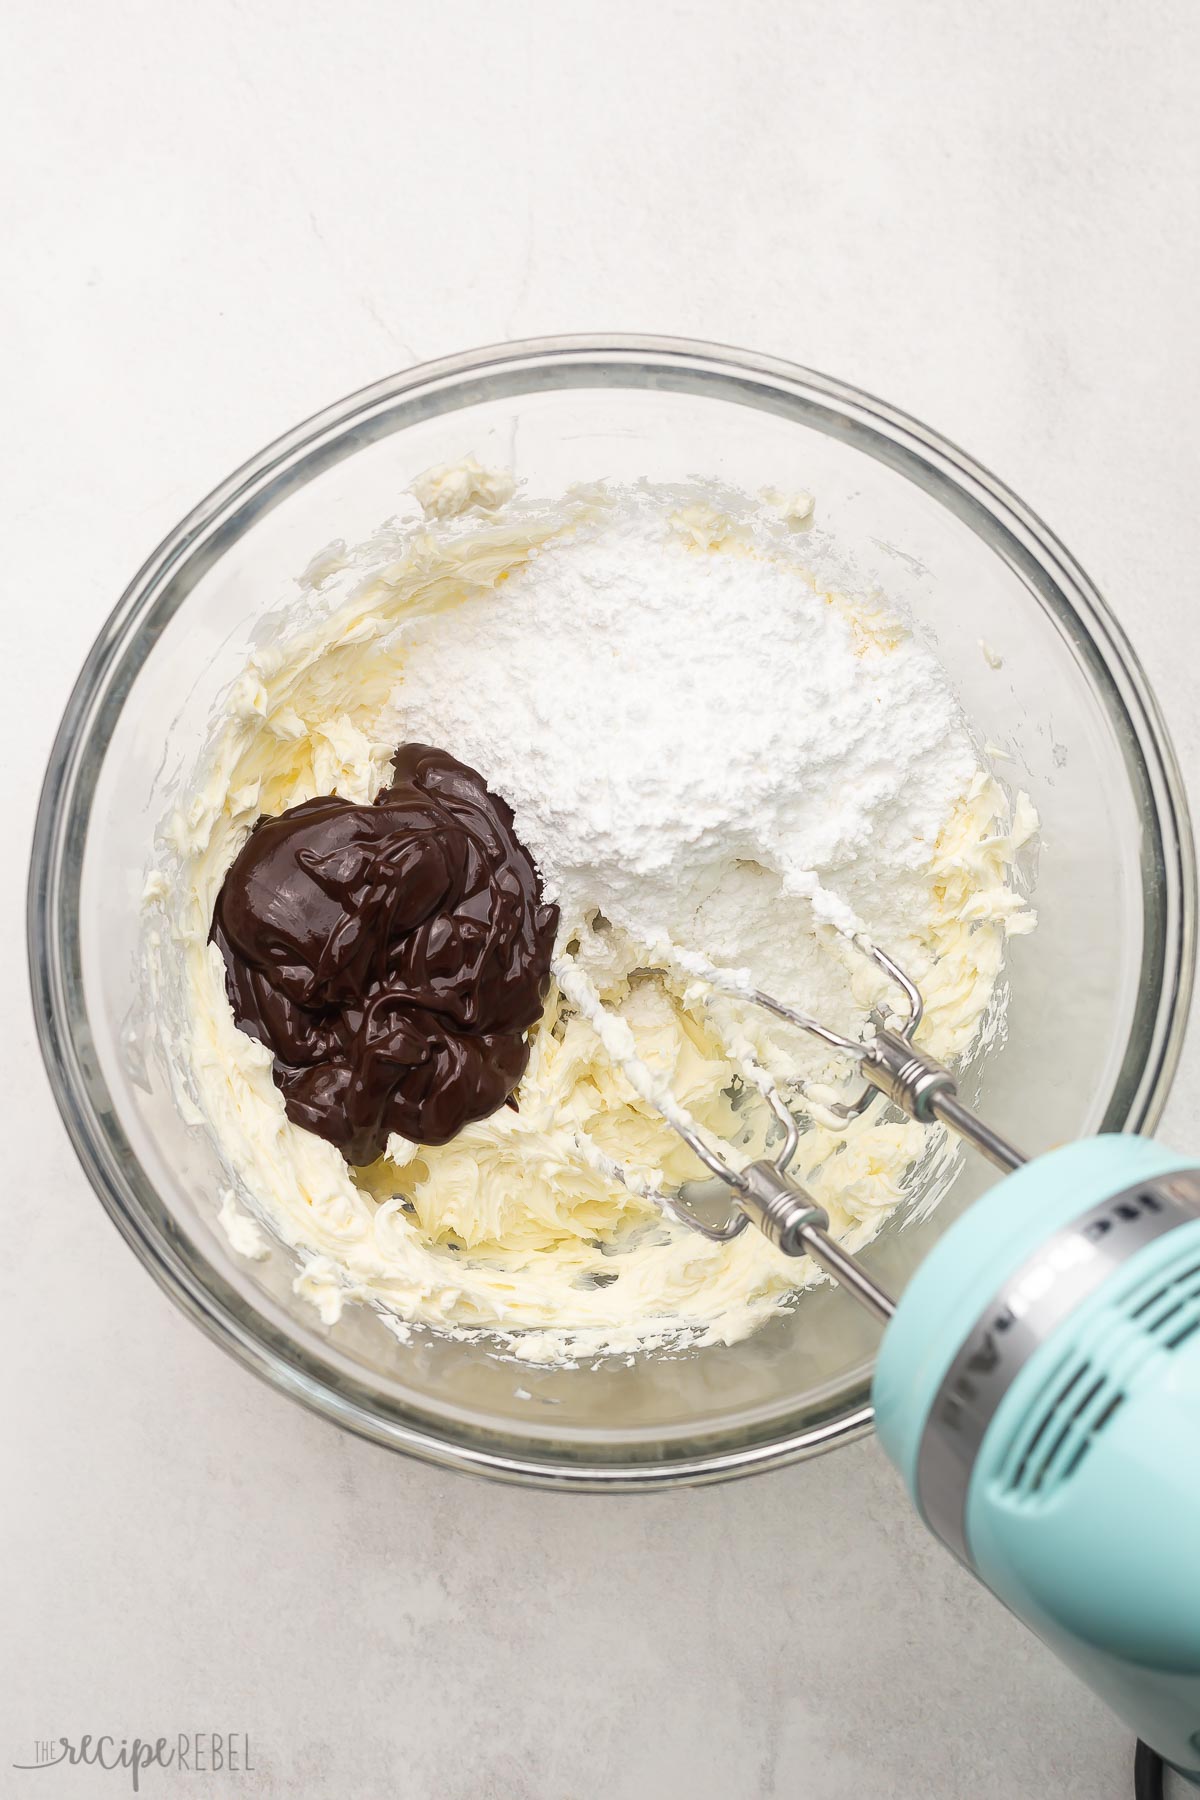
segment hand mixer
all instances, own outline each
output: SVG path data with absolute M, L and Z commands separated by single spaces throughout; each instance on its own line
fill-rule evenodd
M 861 944 L 904 998 L 906 1016 L 898 1026 L 874 1015 L 874 1035 L 858 1042 L 755 989 L 743 996 L 854 1059 L 868 1084 L 860 1100 L 833 1109 L 848 1120 L 882 1094 L 916 1121 L 942 1121 L 1004 1172 L 1006 1177 L 947 1230 L 896 1303 L 827 1234 L 827 1213 L 786 1173 L 800 1140 L 796 1121 L 768 1081 L 759 1084 L 784 1129 L 777 1154 L 737 1169 L 672 1107 L 663 1113 L 708 1169 L 729 1187 L 736 1208 L 724 1223 L 707 1223 L 685 1193 L 658 1196 L 675 1218 L 711 1238 L 730 1239 L 752 1222 L 787 1256 L 808 1254 L 885 1324 L 872 1391 L 877 1433 L 926 1524 L 978 1578 L 1062 1657 L 1139 1734 L 1139 1794 L 1161 1793 L 1157 1754 L 1200 1787 L 1200 1165 L 1144 1138 L 1112 1135 L 1075 1142 L 1029 1161 L 962 1103 L 952 1073 L 913 1042 L 924 1008 L 916 985 L 879 948 Z

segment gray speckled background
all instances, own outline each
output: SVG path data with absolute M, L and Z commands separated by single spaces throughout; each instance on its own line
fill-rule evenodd
M 3 1392 L 5 1629 L 0 1657 L 0 1793 L 54 1800 L 128 1792 L 122 1774 L 13 1772 L 41 1735 L 226 1730 L 250 1733 L 255 1775 L 145 1776 L 150 1797 L 447 1800 L 688 1800 L 1123 1797 L 1131 1792 L 1128 1734 L 921 1533 L 873 1445 L 734 1487 L 619 1502 L 503 1491 L 435 1474 L 343 1437 L 260 1387 L 204 1341 L 143 1276 L 92 1198 L 55 1118 L 35 1052 L 18 940 L 24 846 L 53 725 L 82 655 L 125 580 L 167 527 L 236 463 L 306 413 L 398 365 L 503 336 L 598 327 L 703 335 L 797 358 L 886 396 L 966 445 L 1048 519 L 1099 581 L 1143 655 L 1196 788 L 1200 459 L 1195 435 L 1199 24 L 1189 0 L 960 6 L 955 0 L 549 4 L 420 8 L 402 0 L 214 0 L 184 10 L 148 0 L 16 0 L 18 56 L 0 70 L 5 177 L 0 293 L 5 619 L 3 773 L 12 854 L 0 901 L 8 967 L 4 1082 Z M 1162 1130 L 1170 1143 L 1200 1143 L 1200 1037 L 1194 1042 Z

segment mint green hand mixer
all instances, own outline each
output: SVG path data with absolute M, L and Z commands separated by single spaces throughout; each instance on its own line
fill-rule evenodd
M 883 1094 L 913 1120 L 945 1123 L 1005 1173 L 1004 1178 L 946 1232 L 896 1303 L 827 1235 L 828 1216 L 787 1173 L 799 1140 L 798 1126 L 779 1096 L 763 1088 L 783 1130 L 777 1154 L 738 1169 L 684 1120 L 669 1121 L 731 1194 L 735 1208 L 721 1223 L 706 1221 L 688 1188 L 658 1196 L 672 1216 L 710 1238 L 729 1239 L 753 1223 L 787 1255 L 809 1255 L 884 1323 L 872 1393 L 878 1435 L 926 1524 L 957 1557 L 1096 1691 L 1139 1734 L 1139 1794 L 1161 1793 L 1157 1755 L 1200 1787 L 1200 1164 L 1141 1137 L 1109 1135 L 1082 1140 L 1029 1161 L 961 1102 L 951 1073 L 914 1043 L 923 1005 L 917 987 L 881 950 L 861 945 L 904 996 L 906 1016 L 898 1027 L 876 1014 L 874 1035 L 859 1043 L 757 990 L 746 997 L 854 1059 L 867 1085 L 857 1102 L 835 1109 L 848 1119 Z

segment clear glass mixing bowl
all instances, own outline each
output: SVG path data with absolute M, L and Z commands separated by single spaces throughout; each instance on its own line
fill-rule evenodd
M 285 1392 L 373 1440 L 461 1469 L 569 1487 L 624 1488 L 709 1479 L 765 1468 L 844 1442 L 867 1429 L 875 1326 L 836 1288 L 813 1290 L 794 1311 L 737 1346 L 574 1370 L 529 1368 L 427 1333 L 402 1348 L 368 1310 L 352 1307 L 330 1328 L 292 1290 L 293 1258 L 279 1246 L 263 1264 L 239 1260 L 215 1222 L 223 1174 L 205 1131 L 184 1124 L 161 1080 L 128 1040 L 144 874 L 170 781 L 193 763 L 213 702 L 244 662 L 254 621 L 288 595 L 291 580 L 330 539 L 365 537 L 422 469 L 473 453 L 549 495 L 587 478 L 721 478 L 742 489 L 804 487 L 817 494 L 821 524 L 927 628 L 969 714 L 1042 815 L 1037 932 L 1011 945 L 1009 1034 L 977 1073 L 983 1113 L 1032 1152 L 1081 1133 L 1153 1125 L 1176 1060 L 1193 975 L 1194 867 L 1189 823 L 1175 762 L 1152 695 L 1124 637 L 1085 575 L 1029 510 L 959 451 L 895 410 L 817 373 L 712 345 L 622 337 L 506 344 L 402 373 L 337 404 L 255 457 L 185 519 L 141 570 L 98 637 L 66 710 L 42 793 L 31 871 L 30 953 L 43 1050 L 63 1117 L 90 1179 L 117 1226 L 158 1281 L 216 1340 Z M 893 1219 L 864 1260 L 883 1283 L 899 1290 L 932 1241 L 993 1177 L 971 1158 L 934 1214 Z

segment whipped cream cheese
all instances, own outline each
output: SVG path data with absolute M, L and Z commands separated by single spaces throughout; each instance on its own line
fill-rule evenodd
M 845 1080 L 846 1065 L 798 1033 L 695 978 L 715 963 L 853 1034 L 883 993 L 877 970 L 841 934 L 862 930 L 898 958 L 926 994 L 925 1044 L 940 1057 L 962 1056 L 999 1028 L 1004 939 L 1034 922 L 1013 878 L 1013 860 L 1037 824 L 1027 800 L 1011 801 L 985 764 L 933 652 L 879 598 L 827 591 L 804 559 L 812 499 L 753 498 L 716 488 L 578 488 L 553 504 L 529 500 L 473 462 L 423 476 L 405 513 L 357 549 L 322 552 L 220 710 L 186 797 L 163 827 L 161 860 L 148 885 L 165 1039 L 181 1107 L 215 1135 L 237 1191 L 221 1211 L 233 1247 L 254 1255 L 264 1226 L 298 1251 L 297 1288 L 332 1322 L 349 1299 L 373 1304 L 401 1336 L 413 1325 L 491 1334 L 498 1347 L 532 1360 L 559 1360 L 680 1343 L 730 1342 L 749 1333 L 818 1272 L 781 1256 L 755 1231 L 717 1245 L 668 1220 L 648 1192 L 698 1171 L 652 1101 L 665 1095 L 717 1137 L 744 1144 L 762 1110 L 745 1097 L 757 1064 L 790 1091 L 807 1127 L 794 1171 L 829 1211 L 835 1236 L 858 1249 L 906 1198 L 934 1204 L 956 1165 L 944 1135 L 873 1109 L 846 1131 L 822 1107 Z M 266 1049 L 236 1028 L 208 925 L 224 874 L 257 818 L 323 793 L 367 803 L 387 781 L 397 746 L 426 741 L 471 765 L 507 803 L 561 918 L 553 988 L 516 1099 L 436 1149 L 393 1136 L 377 1163 L 352 1170 L 335 1148 L 287 1120 Z M 602 1043 L 587 997 L 604 1004 L 603 1036 L 649 1073 L 636 1087 Z

